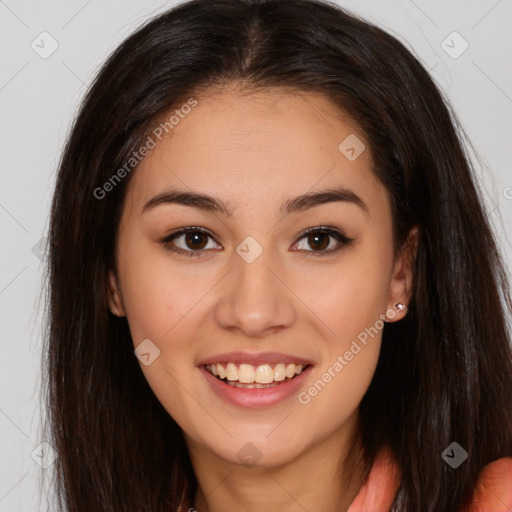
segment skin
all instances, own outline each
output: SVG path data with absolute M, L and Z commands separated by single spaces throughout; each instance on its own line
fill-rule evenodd
M 278 351 L 309 359 L 315 365 L 300 391 L 307 391 L 366 328 L 373 326 L 397 301 L 407 305 L 411 295 L 413 257 L 417 231 L 410 232 L 410 245 L 395 258 L 393 253 L 391 209 L 387 191 L 372 173 L 369 147 L 357 126 L 322 95 L 278 89 L 249 92 L 233 85 L 197 95 L 198 105 L 155 147 L 134 172 L 127 193 L 118 233 L 116 273 L 110 272 L 110 309 L 115 315 L 127 317 L 135 347 L 149 337 L 161 353 L 149 366 L 140 366 L 157 398 L 182 429 L 200 487 L 193 505 L 200 512 L 279 510 L 283 512 L 305 510 L 346 511 L 361 487 L 361 466 L 357 464 L 348 480 L 342 478 L 340 468 L 345 467 L 349 435 L 357 428 L 358 408 L 375 372 L 381 343 L 381 331 L 307 404 L 298 403 L 297 394 L 274 406 L 256 410 L 234 406 L 217 397 L 196 364 L 215 354 L 232 351 L 259 352 Z M 232 217 L 170 202 L 143 211 L 144 204 L 171 187 L 217 196 L 233 210 Z M 351 202 L 330 202 L 282 217 L 278 208 L 289 198 L 343 185 L 361 198 L 368 211 Z M 300 233 L 307 228 L 328 225 L 355 240 L 332 254 L 316 257 L 312 254 L 339 246 L 332 236 L 324 244 Z M 202 226 L 214 235 L 186 244 L 185 235 L 165 245 L 161 240 L 169 233 L 188 226 Z M 349 134 L 355 134 L 368 148 L 352 162 L 337 147 Z M 248 264 L 235 250 L 248 235 L 254 238 L 264 250 L 256 260 Z M 262 455 L 253 466 L 244 466 L 236 453 L 250 441 Z M 172 252 L 173 244 L 186 252 L 202 246 L 200 257 L 189 257 Z M 390 321 L 399 321 L 407 312 L 397 312 Z

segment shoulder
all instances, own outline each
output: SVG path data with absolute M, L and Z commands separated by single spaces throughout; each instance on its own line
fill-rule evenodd
M 488 464 L 481 470 L 475 491 L 474 499 L 468 512 L 510 512 L 512 509 L 512 457 L 504 457 Z
M 376 458 L 366 481 L 362 486 L 357 496 L 350 506 L 347 512 L 388 512 L 398 489 L 401 476 L 401 471 L 398 463 L 393 453 L 390 448 L 386 446 L 380 450 Z
M 397 462 L 391 450 L 386 448 L 380 452 L 372 468 L 369 476 L 356 498 L 349 508 L 348 512 L 388 511 L 390 507 L 398 488 L 401 472 Z M 467 512 L 512 512 L 512 457 L 504 457 L 490 463 L 481 470 L 471 505 Z

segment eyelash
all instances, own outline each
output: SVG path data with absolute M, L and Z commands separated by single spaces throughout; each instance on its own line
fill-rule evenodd
M 344 247 L 348 246 L 355 240 L 348 237 L 336 229 L 322 226 L 309 228 L 303 232 L 294 244 L 294 245 L 304 238 L 311 234 L 319 233 L 328 235 L 336 239 L 339 244 L 335 249 L 331 249 L 327 251 L 303 251 L 314 257 L 324 257 L 338 252 Z M 190 226 L 170 234 L 161 240 L 161 242 L 167 250 L 186 256 L 199 258 L 205 250 L 200 250 L 196 251 L 190 250 L 185 250 L 178 248 L 169 246 L 171 241 L 183 235 L 194 233 L 200 233 L 208 236 L 213 239 L 213 235 L 207 230 L 200 227 Z

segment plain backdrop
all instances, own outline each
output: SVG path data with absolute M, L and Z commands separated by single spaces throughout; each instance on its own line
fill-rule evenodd
M 44 276 L 40 242 L 47 232 L 49 208 L 58 160 L 75 112 L 95 72 L 111 51 L 142 22 L 177 3 L 158 0 L 108 0 L 26 1 L 0 0 L 0 228 L 1 232 L 0 271 L 0 316 L 1 336 L 0 379 L 0 512 L 49 510 L 44 499 L 39 507 L 39 479 L 46 470 L 40 467 L 51 463 L 51 449 L 40 442 L 39 422 L 41 415 L 39 405 L 41 342 L 44 303 L 39 304 Z M 450 100 L 478 155 L 475 161 L 490 218 L 509 267 L 512 261 L 510 237 L 512 218 L 512 139 L 512 70 L 510 63 L 512 44 L 512 0 L 399 0 L 338 0 L 339 4 L 381 26 L 404 42 L 420 59 Z

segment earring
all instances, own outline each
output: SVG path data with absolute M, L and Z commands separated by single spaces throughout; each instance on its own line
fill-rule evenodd
M 404 304 L 397 302 L 392 306 L 397 310 L 400 311 L 407 309 L 407 306 Z

